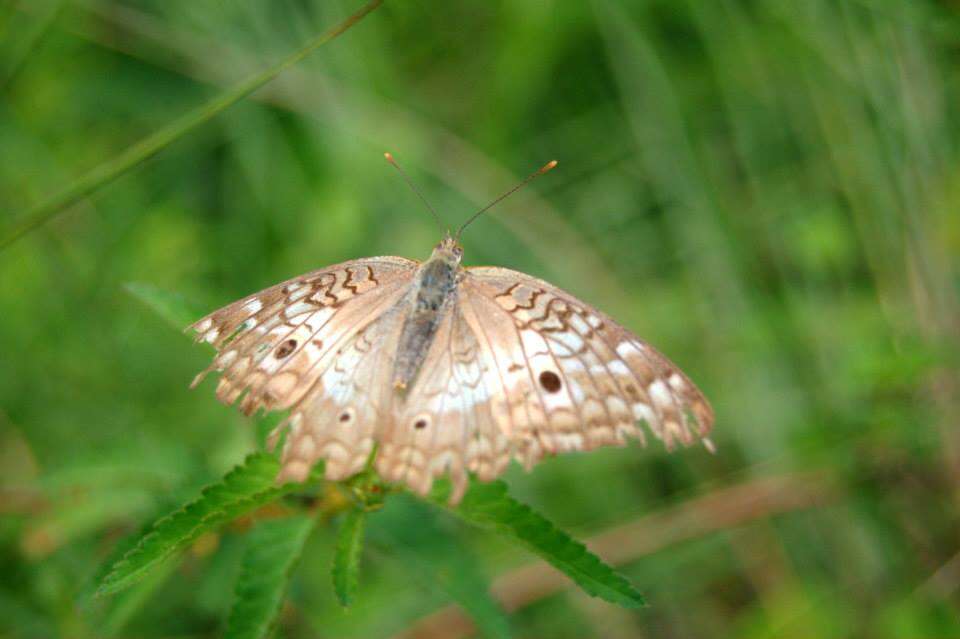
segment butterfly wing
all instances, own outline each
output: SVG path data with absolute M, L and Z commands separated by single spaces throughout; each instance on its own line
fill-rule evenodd
M 344 346 L 357 343 L 355 337 L 368 325 L 390 310 L 408 290 L 418 262 L 397 257 L 376 257 L 351 261 L 315 271 L 281 283 L 233 303 L 199 320 L 190 327 L 198 333 L 197 340 L 211 343 L 219 351 L 210 367 L 193 381 L 196 386 L 211 369 L 221 373 L 217 397 L 228 406 L 242 397 L 240 408 L 247 415 L 261 408 L 269 410 L 290 408 L 299 404 Z
M 689 445 L 709 434 L 715 417 L 708 401 L 684 373 L 658 351 L 603 314 L 549 283 L 509 269 L 490 267 L 468 268 L 461 284 L 460 296 L 488 362 L 487 386 L 491 389 L 491 410 L 501 431 L 508 435 L 515 457 L 529 468 L 545 454 L 590 449 L 606 445 L 623 445 L 630 436 L 644 440 L 642 423 L 670 449 L 678 442 Z

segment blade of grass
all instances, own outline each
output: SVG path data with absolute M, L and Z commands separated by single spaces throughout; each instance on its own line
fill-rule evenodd
M 65 189 L 49 198 L 15 220 L 0 236 L 0 249 L 4 248 L 29 232 L 39 227 L 74 203 L 135 167 L 218 114 L 268 83 L 281 73 L 302 60 L 318 48 L 339 36 L 382 4 L 383 0 L 372 0 L 338 25 L 324 32 L 296 51 L 274 65 L 226 90 L 211 100 L 129 147 L 114 158 L 102 164 L 76 180 Z

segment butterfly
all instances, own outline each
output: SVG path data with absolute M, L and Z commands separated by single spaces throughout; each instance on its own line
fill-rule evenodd
M 371 457 L 377 473 L 386 481 L 402 483 L 421 495 L 429 492 L 437 476 L 450 475 L 452 504 L 459 503 L 473 474 L 483 482 L 500 476 L 513 458 L 528 470 L 546 455 L 626 444 L 631 437 L 645 442 L 644 427 L 670 450 L 678 443 L 689 446 L 699 439 L 712 451 L 708 436 L 715 418 L 709 403 L 690 379 L 665 356 L 593 307 L 543 280 L 504 267 L 463 267 L 459 237 L 465 227 L 489 207 L 557 164 L 553 161 L 473 216 L 452 235 L 448 230 L 425 262 L 390 256 L 362 258 L 322 268 L 272 286 L 211 313 L 188 327 L 218 351 L 209 367 L 195 378 L 194 387 L 212 370 L 221 373 L 215 394 L 227 406 L 238 401 L 241 412 L 288 410 L 289 414 L 267 439 L 272 450 L 285 435 L 278 481 L 303 481 L 320 459 L 328 480 L 343 480 L 363 470 Z

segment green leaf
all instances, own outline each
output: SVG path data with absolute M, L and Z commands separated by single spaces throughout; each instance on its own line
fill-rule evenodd
M 464 520 L 482 528 L 495 531 L 525 546 L 568 576 L 587 593 L 627 608 L 637 608 L 646 605 L 644 599 L 628 580 L 593 554 L 581 543 L 560 530 L 540 514 L 509 496 L 506 485 L 501 480 L 488 483 L 473 482 L 459 506 L 450 508 L 447 501 L 451 488 L 447 482 L 440 483 L 430 496 L 432 501 L 446 508 Z
M 373 541 L 388 548 L 389 555 L 398 557 L 405 563 L 410 575 L 422 582 L 428 592 L 439 590 L 459 604 L 475 623 L 481 636 L 499 639 L 507 639 L 512 635 L 508 618 L 491 594 L 489 580 L 478 561 L 456 539 L 454 530 L 446 530 L 445 522 L 439 520 L 436 512 L 417 500 L 399 495 L 377 520 L 381 533 L 372 533 Z
M 163 290 L 149 283 L 137 282 L 129 282 L 125 286 L 126 291 L 154 311 L 169 324 L 180 331 L 202 314 L 194 310 L 180 294 Z
M 76 180 L 66 188 L 22 215 L 9 225 L 0 236 L 0 250 L 27 233 L 40 226 L 71 205 L 140 164 L 196 128 L 268 83 L 281 73 L 299 62 L 321 46 L 339 36 L 379 6 L 383 0 L 372 0 L 335 27 L 324 32 L 310 41 L 300 49 L 268 68 L 244 80 L 219 94 L 211 100 L 129 147 L 114 158 L 95 168 Z
M 204 533 L 276 499 L 289 492 L 303 488 L 303 484 L 289 483 L 278 487 L 274 481 L 279 469 L 279 462 L 274 456 L 264 453 L 249 455 L 244 463 L 231 471 L 219 482 L 204 489 L 199 498 L 157 521 L 130 551 L 119 561 L 115 563 L 99 585 L 97 595 L 111 594 L 129 586 L 145 576 L 148 571 L 187 546 Z
M 312 516 L 292 516 L 281 519 L 266 520 L 256 525 L 248 537 L 246 550 L 235 592 L 235 600 L 229 616 L 225 635 L 226 639 L 258 639 L 268 636 L 276 621 L 291 573 L 302 552 L 305 543 L 317 520 Z
M 363 543 L 366 516 L 366 512 L 360 508 L 354 508 L 346 513 L 340 526 L 334 557 L 332 572 L 333 585 L 336 595 L 342 606 L 346 607 L 350 605 L 358 587 L 358 577 L 359 559 Z

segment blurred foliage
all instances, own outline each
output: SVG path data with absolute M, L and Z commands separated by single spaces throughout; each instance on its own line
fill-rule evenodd
M 960 469 L 960 285 L 960 123 L 954 106 L 960 97 L 960 16 L 952 2 L 734 0 L 409 3 L 389 0 L 367 19 L 262 90 L 0 253 L 0 637 L 219 636 L 248 554 L 243 522 L 195 540 L 183 563 L 109 599 L 89 599 L 97 572 L 127 535 L 195 496 L 262 443 L 255 426 L 213 400 L 209 383 L 190 393 L 185 386 L 209 357 L 136 299 L 140 290 L 175 290 L 183 308 L 210 309 L 308 269 L 362 255 L 426 256 L 438 236 L 434 224 L 381 156 L 391 150 L 451 226 L 554 156 L 561 166 L 475 223 L 464 238 L 467 264 L 501 264 L 543 277 L 595 304 L 664 350 L 702 386 L 717 408 L 716 454 L 631 447 L 557 457 L 528 474 L 515 467 L 505 477 L 514 494 L 581 538 L 616 530 L 647 515 L 690 504 L 712 532 L 692 538 L 677 527 L 651 551 L 628 538 L 617 546 L 618 561 L 651 605 L 627 612 L 563 588 L 517 592 L 529 554 L 453 522 L 447 531 L 496 585 L 515 637 L 939 637 L 960 635 L 960 539 L 957 534 Z M 8 0 L 0 4 L 0 223 L 5 224 L 159 128 L 278 60 L 360 6 L 340 1 Z M 401 634 L 457 597 L 422 574 L 410 579 L 407 550 L 382 545 L 360 559 L 361 586 L 350 609 L 340 608 L 329 575 L 338 528 L 332 522 L 309 533 L 277 630 L 285 637 L 386 637 Z M 826 477 L 818 499 L 792 500 L 787 480 L 781 508 L 696 500 L 727 487 L 773 477 L 802 478 L 798 470 Z M 423 520 L 418 501 L 397 499 L 365 522 L 371 544 L 389 530 L 414 532 Z M 450 622 L 440 636 L 462 636 Z

